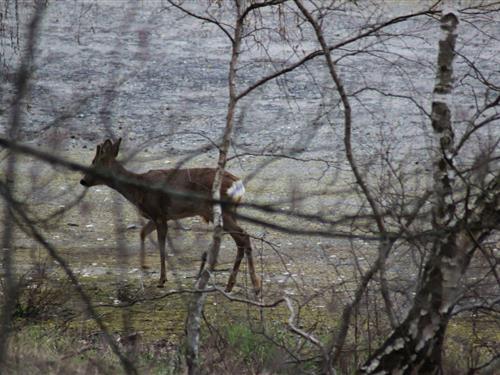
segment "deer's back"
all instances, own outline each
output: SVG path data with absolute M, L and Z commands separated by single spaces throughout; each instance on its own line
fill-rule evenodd
M 211 194 L 211 190 L 215 176 L 216 169 L 212 168 L 190 168 L 188 169 L 173 169 L 151 170 L 142 175 L 144 179 L 155 184 L 165 184 L 168 188 L 177 189 L 183 191 L 191 191 L 200 194 Z M 222 196 L 226 196 L 226 192 L 235 181 L 239 180 L 239 178 L 226 171 L 225 171 L 221 188 L 221 192 Z
M 141 175 L 141 179 L 145 182 L 154 185 L 158 185 L 184 193 L 193 193 L 193 196 L 202 196 L 209 199 L 211 196 L 211 192 L 216 170 L 213 168 L 190 168 L 188 169 L 173 169 L 151 170 Z M 154 215 L 153 211 L 161 210 L 163 216 L 167 211 L 169 219 L 174 219 L 199 215 L 209 221 L 211 217 L 211 204 L 191 197 L 175 197 L 166 195 L 161 197 L 159 202 L 157 197 L 146 198 L 145 205 L 139 209 L 149 217 Z M 227 191 L 239 178 L 226 171 L 224 175 L 221 188 L 221 199 L 228 199 Z

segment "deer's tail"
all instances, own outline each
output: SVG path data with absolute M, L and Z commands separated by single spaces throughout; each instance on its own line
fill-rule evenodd
M 230 199 L 235 203 L 239 203 L 243 196 L 245 192 L 245 188 L 242 181 L 241 180 L 237 180 L 233 182 L 233 183 L 226 192 Z

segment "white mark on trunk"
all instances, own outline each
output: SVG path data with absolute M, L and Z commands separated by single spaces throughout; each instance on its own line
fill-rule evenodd
M 409 332 L 410 334 L 413 339 L 416 339 L 418 332 L 418 325 L 417 321 L 413 321 L 410 323 Z
M 435 321 L 434 317 L 433 316 L 432 323 L 428 324 L 422 331 L 421 339 L 420 340 L 416 346 L 416 350 L 419 351 L 425 346 L 428 341 L 435 337 L 435 332 L 437 331 L 438 327 L 438 326 Z
M 394 344 L 389 346 L 384 350 L 384 354 L 389 354 L 394 351 L 400 350 L 400 349 L 404 348 L 405 343 L 403 338 L 399 338 L 395 340 Z
M 379 363 L 380 362 L 376 359 L 374 359 L 369 366 L 363 366 L 363 368 L 361 368 L 367 372 L 367 373 L 371 373 L 373 371 L 378 367 Z

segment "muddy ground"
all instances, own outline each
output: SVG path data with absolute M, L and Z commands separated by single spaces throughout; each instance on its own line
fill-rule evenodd
M 44 15 L 36 49 L 35 69 L 23 107 L 19 135 L 21 141 L 83 164 L 90 164 L 96 144 L 109 137 L 123 137 L 122 158 L 133 171 L 177 166 L 215 166 L 217 152 L 212 143 L 221 140 L 227 104 L 227 77 L 231 46 L 219 28 L 184 15 L 160 2 L 140 2 L 137 6 L 118 1 L 52 2 Z M 321 58 L 314 61 L 258 89 L 240 103 L 228 170 L 244 178 L 247 191 L 244 202 L 273 204 L 277 211 L 314 213 L 331 219 L 359 211 L 361 203 L 344 157 L 342 112 Z M 139 230 L 143 221 L 124 199 L 104 186 L 85 190 L 77 183 L 82 175 L 21 156 L 17 162 L 17 196 L 28 203 L 30 214 L 44 221 L 43 233 L 69 263 L 98 304 L 121 304 L 119 293 L 124 287 L 135 296 L 157 296 L 165 292 L 155 288 L 159 266 L 155 243 L 148 241 L 148 272 L 138 268 Z M 425 17 L 392 27 L 390 32 L 412 36 L 389 38 L 383 45 L 391 52 L 382 59 L 348 53 L 337 64 L 350 94 L 366 86 L 398 95 L 382 95 L 369 89 L 353 96 L 353 144 L 361 169 L 379 189 L 384 179 L 373 172 L 384 157 L 412 174 L 410 193 L 422 190 L 430 176 L 428 148 L 432 141 L 428 116 L 435 71 L 438 23 Z M 302 297 L 315 295 L 305 319 L 316 320 L 332 307 L 332 296 L 349 290 L 355 267 L 367 268 L 375 255 L 371 241 L 350 241 L 337 237 L 297 235 L 246 222 L 242 224 L 251 235 L 259 271 L 264 281 L 264 300 L 276 299 L 284 292 Z M 167 290 L 192 286 L 202 252 L 210 243 L 210 227 L 194 217 L 172 225 Z M 306 29 L 296 44 L 287 42 L 274 33 L 260 47 L 248 42 L 241 57 L 238 85 L 240 91 L 267 74 L 300 58 L 303 52 L 318 48 L 312 35 Z M 159 325 L 181 336 L 183 317 L 175 296 L 166 304 L 139 304 L 134 323 L 151 340 Z M 375 16 L 394 16 L 422 5 L 401 3 L 373 13 L 371 9 L 336 14 L 327 33 L 334 42 L 351 34 L 353 25 L 360 25 Z M 21 274 L 39 261 L 62 277 L 61 271 L 35 242 L 21 232 L 16 234 L 17 270 Z M 499 45 L 492 46 L 489 38 L 473 37 L 477 31 L 472 24 L 464 24 L 459 39 L 467 42 L 461 52 L 476 51 L 476 61 L 484 67 L 498 65 Z M 17 47 L 9 33 L 2 34 L 2 63 L 6 72 L 13 72 L 20 58 L 31 6 L 19 3 L 20 43 Z M 284 214 L 259 212 L 242 206 L 242 213 L 288 229 L 339 230 L 349 234 L 349 226 L 332 228 Z M 235 254 L 234 244 L 225 237 L 215 280 L 223 287 Z M 0 134 L 6 134 L 9 128 L 9 111 L 14 92 L 12 81 L 2 81 Z M 405 265 L 389 269 L 389 276 L 404 288 L 409 274 Z M 252 298 L 244 263 L 235 294 Z M 454 103 L 458 114 L 469 109 L 468 94 L 462 86 Z M 225 299 L 219 295 L 208 303 L 213 312 Z M 176 304 L 171 320 L 156 309 L 167 309 Z M 7 30 L 15 30 L 16 17 L 10 16 Z M 200 13 L 205 8 L 193 1 L 191 8 Z M 229 20 L 229 13 L 219 9 L 215 14 Z M 267 25 L 274 15 L 264 13 L 263 24 Z M 403 249 L 394 256 L 399 260 L 408 255 Z M 499 29 L 493 24 L 487 27 L 496 36 Z M 118 330 L 115 317 L 108 322 Z M 238 307 L 231 318 L 238 321 Z M 458 64 L 459 74 L 468 67 Z M 416 106 L 404 96 L 411 95 Z M 293 203 L 290 197 L 301 197 Z

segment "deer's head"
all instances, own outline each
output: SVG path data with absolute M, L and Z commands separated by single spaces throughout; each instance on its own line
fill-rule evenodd
M 118 154 L 121 141 L 121 137 L 117 142 L 114 143 L 109 139 L 97 146 L 96 153 L 92 162 L 91 168 L 103 172 L 108 172 L 114 163 Z M 104 184 L 104 181 L 97 176 L 90 173 L 86 173 L 79 183 L 86 187 L 89 187 Z

